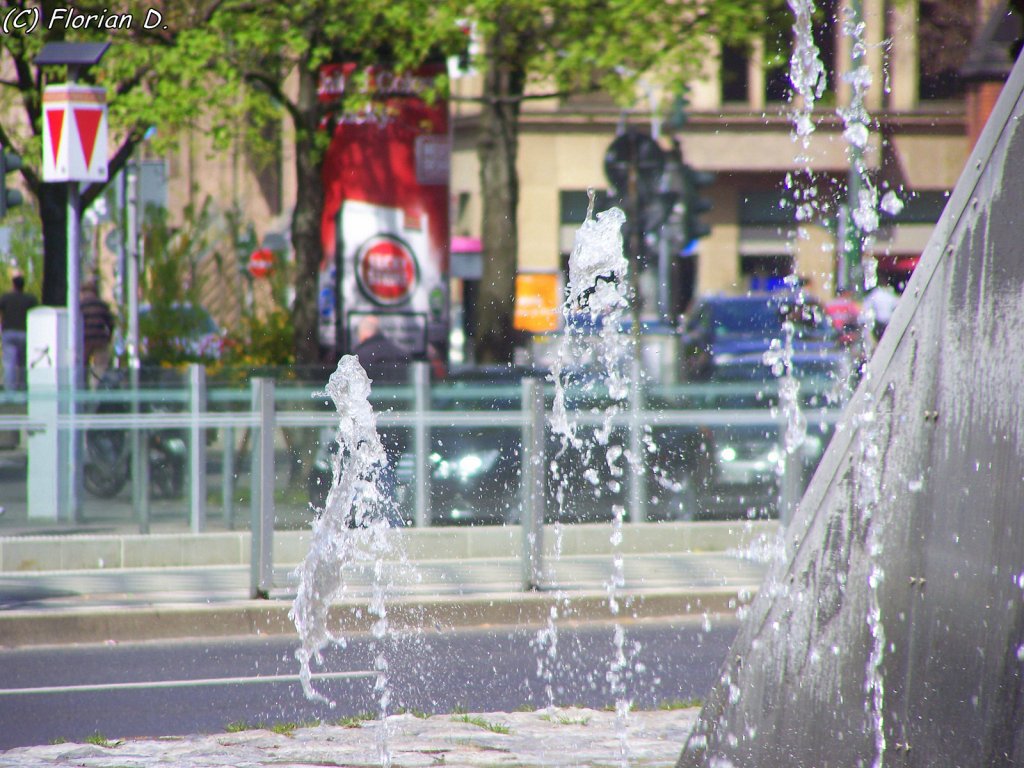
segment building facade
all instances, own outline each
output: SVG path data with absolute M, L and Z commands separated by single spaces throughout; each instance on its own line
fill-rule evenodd
M 766 41 L 747 50 L 718 49 L 702 78 L 690 85 L 685 124 L 673 130 L 668 106 L 661 115 L 647 111 L 624 112 L 608 100 L 579 98 L 525 102 L 522 114 L 519 157 L 520 201 L 519 214 L 519 271 L 562 274 L 575 230 L 583 219 L 587 188 L 607 189 L 603 166 L 605 151 L 625 122 L 641 131 L 653 131 L 665 148 L 676 138 L 688 165 L 716 176 L 705 194 L 714 204 L 705 218 L 713 229 L 691 249 L 696 263 L 696 293 L 741 293 L 763 284 L 765 279 L 795 272 L 823 299 L 836 293 L 841 214 L 851 160 L 840 111 L 850 105 L 850 41 L 842 32 L 850 0 L 828 0 L 816 4 L 827 23 L 814 29 L 829 83 L 813 114 L 816 127 L 807 152 L 794 139 L 787 55 L 773 69 L 764 51 L 787 50 L 790 40 Z M 864 99 L 872 129 L 864 158 L 879 200 L 890 189 L 898 201 L 879 213 L 879 227 L 867 241 L 866 254 L 884 272 L 907 272 L 921 252 L 969 153 L 963 89 L 958 73 L 970 45 L 974 19 L 980 11 L 974 1 L 861 0 L 870 84 Z M 456 235 L 479 235 L 478 164 L 475 151 L 476 117 L 471 104 L 455 100 L 452 188 L 457 204 Z M 810 178 L 818 199 L 815 219 L 798 228 L 787 181 Z M 471 95 L 479 82 L 470 76 L 455 81 L 455 94 Z

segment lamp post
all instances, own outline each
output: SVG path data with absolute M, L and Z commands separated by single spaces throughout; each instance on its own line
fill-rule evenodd
M 76 410 L 76 391 L 82 386 L 83 356 L 83 338 L 79 296 L 80 292 L 80 222 L 81 210 L 80 185 L 81 181 L 106 180 L 106 146 L 102 147 L 102 163 L 94 161 L 90 164 L 91 150 L 85 161 L 85 168 L 75 169 L 70 161 L 59 167 L 56 160 L 60 151 L 65 151 L 70 141 L 65 135 L 63 148 L 59 134 L 44 140 L 44 145 L 49 144 L 52 156 L 48 157 L 44 146 L 44 181 L 67 181 L 67 274 L 66 301 L 68 317 L 67 359 L 71 368 L 67 376 L 69 394 L 68 411 L 73 420 Z M 110 43 L 56 42 L 44 45 L 34 62 L 40 66 L 67 66 L 67 93 L 63 97 L 68 100 L 69 107 L 66 111 L 70 114 L 72 93 L 80 75 L 91 66 L 99 62 L 110 47 Z M 73 518 L 78 519 L 81 481 L 79 439 L 75 433 L 69 443 L 70 472 L 68 508 Z M 44 122 L 46 130 L 50 129 L 50 114 L 45 108 L 48 94 L 44 94 Z M 61 115 L 61 126 L 66 121 L 70 125 L 69 115 Z M 93 142 L 97 141 L 96 122 L 93 128 Z M 100 134 L 105 143 L 105 128 Z M 90 166 L 102 168 L 90 171 Z
M 82 334 L 79 304 L 80 278 L 80 224 L 81 208 L 79 179 L 68 180 L 67 221 L 67 305 L 69 317 L 69 358 L 75 370 L 70 378 L 73 386 L 79 384 L 82 359 Z M 34 62 L 41 66 L 67 65 L 67 83 L 74 84 L 85 70 L 99 62 L 110 47 L 110 43 L 80 43 L 58 42 L 45 44 Z

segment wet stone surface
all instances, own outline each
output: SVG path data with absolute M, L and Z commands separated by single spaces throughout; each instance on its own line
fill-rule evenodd
M 630 713 L 625 735 L 626 759 L 622 760 L 622 741 L 613 712 L 574 708 L 532 712 L 437 715 L 425 718 L 403 713 L 387 719 L 387 746 L 393 768 L 428 766 L 518 766 L 674 766 L 699 712 L 698 708 Z M 238 768 L 257 766 L 381 766 L 379 722 L 370 721 L 351 726 L 327 725 L 299 728 L 284 734 L 258 728 L 231 733 L 152 739 L 111 740 L 108 746 L 68 743 L 14 749 L 0 754 L 0 766 L 115 766 L 130 768 L 147 766 L 231 766 Z

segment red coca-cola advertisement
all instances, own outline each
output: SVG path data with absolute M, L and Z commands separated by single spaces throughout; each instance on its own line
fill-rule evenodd
M 319 97 L 324 103 L 339 103 L 347 89 L 359 87 L 372 95 L 370 106 L 356 113 L 335 113 L 326 123 L 332 133 L 322 169 L 324 197 L 319 305 L 320 344 L 340 354 L 352 351 L 362 318 L 373 316 L 382 331 L 414 358 L 446 358 L 448 331 L 449 187 L 450 143 L 447 102 L 439 98 L 428 102 L 424 97 L 445 65 L 426 66 L 404 75 L 376 68 L 360 72 L 354 64 L 335 64 L 321 68 Z

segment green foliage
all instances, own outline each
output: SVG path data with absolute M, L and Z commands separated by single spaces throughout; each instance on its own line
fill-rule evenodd
M 477 65 L 480 69 L 495 68 L 517 69 L 525 75 L 524 88 L 564 94 L 603 90 L 627 107 L 638 102 L 637 85 L 653 81 L 661 84 L 669 94 L 681 92 L 691 78 L 698 76 L 715 40 L 735 45 L 750 40 L 776 25 L 786 7 L 785 0 L 682 0 L 668 4 L 662 0 L 610 0 L 597 8 L 583 0 L 480 0 L 465 4 L 465 15 L 472 20 L 484 44 Z M 494 94 L 483 94 L 485 100 Z
M 452 721 L 470 724 L 496 734 L 511 734 L 512 730 L 508 725 L 489 721 L 478 715 L 461 714 L 453 716 Z
M 142 357 L 165 364 L 174 365 L 192 362 L 210 362 L 214 351 L 200 346 L 197 341 L 205 335 L 218 332 L 210 316 L 199 304 L 199 281 L 198 266 L 210 253 L 215 241 L 213 202 L 208 198 L 200 209 L 185 208 L 185 226 L 175 227 L 170 224 L 166 211 L 155 209 L 147 211 L 144 233 L 145 268 L 140 280 L 148 311 L 140 315 L 140 337 L 145 341 Z
M 9 290 L 11 274 L 15 271 L 19 271 L 25 276 L 25 290 L 38 298 L 41 294 L 42 271 L 42 231 L 37 211 L 30 204 L 13 209 L 1 224 L 10 229 L 10 253 L 8 258 L 0 263 L 0 293 Z
M 284 254 L 276 254 L 275 268 L 268 277 L 255 279 L 246 273 L 252 292 L 256 293 L 256 284 L 260 283 L 260 303 L 253 302 L 244 306 L 240 325 L 232 334 L 222 362 L 225 370 L 235 369 L 239 372 L 248 372 L 259 368 L 292 366 L 295 360 L 293 315 L 288 305 L 288 297 L 294 266 L 287 261 Z
M 549 722 L 555 723 L 561 725 L 568 725 L 587 726 L 592 718 L 586 716 L 574 717 L 564 713 L 558 713 L 554 715 L 546 714 L 541 715 L 539 719 Z
M 367 712 L 341 718 L 335 721 L 335 725 L 348 728 L 356 728 L 361 727 L 363 723 L 372 721 L 376 718 L 373 714 Z
M 115 740 L 108 740 L 105 736 L 98 732 L 96 732 L 86 738 L 87 743 L 107 748 L 113 748 L 124 742 Z
M 671 711 L 699 707 L 703 705 L 703 701 L 698 698 L 690 698 L 692 699 L 672 700 L 663 702 L 658 705 L 658 710 Z

